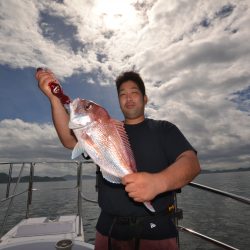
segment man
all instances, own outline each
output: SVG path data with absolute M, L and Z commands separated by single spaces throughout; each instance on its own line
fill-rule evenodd
M 100 174 L 99 183 L 99 194 L 98 199 L 101 209 L 101 213 L 97 223 L 97 228 L 95 248 L 98 250 L 113 249 L 138 249 L 173 250 L 178 249 L 176 241 L 177 231 L 175 226 L 172 221 L 171 208 L 173 207 L 174 195 L 173 191 L 182 187 L 191 181 L 200 172 L 200 166 L 194 149 L 175 125 L 166 121 L 159 121 L 145 118 L 144 111 L 148 100 L 145 91 L 144 83 L 139 74 L 132 71 L 126 72 L 119 76 L 116 81 L 120 107 L 124 115 L 124 124 L 135 158 L 138 171 L 139 172 L 127 175 L 122 179 L 122 185 L 108 183 Z M 52 94 L 48 86 L 48 83 L 56 80 L 52 72 L 48 71 L 38 71 L 36 76 L 39 81 L 39 86 L 44 93 L 48 96 L 51 103 L 53 121 L 59 137 L 65 147 L 72 149 L 76 143 L 76 139 L 68 127 L 69 116 L 57 97 Z M 141 203 L 146 201 L 151 201 L 156 213 L 149 212 Z

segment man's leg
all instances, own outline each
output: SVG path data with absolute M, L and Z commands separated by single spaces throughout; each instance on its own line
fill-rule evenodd
M 135 241 L 133 240 L 124 241 L 122 240 L 118 240 L 112 239 L 111 242 L 112 246 L 112 250 L 134 250 L 135 248 Z M 108 250 L 108 237 L 103 235 L 98 232 L 96 232 L 95 249 L 96 250 Z M 148 250 L 151 248 L 144 248 Z
M 106 236 L 104 236 L 98 232 L 96 232 L 95 246 L 95 250 L 108 250 L 108 237 Z
M 176 239 L 177 238 L 168 238 L 170 239 L 156 240 L 149 240 L 141 239 L 140 242 L 140 250 L 173 250 L 177 250 L 179 249 L 178 246 Z

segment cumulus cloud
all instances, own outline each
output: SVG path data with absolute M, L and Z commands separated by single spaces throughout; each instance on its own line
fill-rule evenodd
M 18 175 L 22 165 L 21 162 L 26 162 L 23 175 L 28 174 L 31 162 L 40 162 L 35 165 L 35 175 L 45 175 L 54 176 L 71 174 L 75 175 L 77 170 L 77 163 L 69 163 L 71 160 L 71 150 L 64 148 L 59 141 L 54 128 L 51 124 L 46 124 L 28 123 L 19 119 L 11 120 L 6 119 L 1 121 L 0 122 L 0 151 L 1 153 L 0 162 L 10 162 L 15 163 L 15 167 L 13 170 L 13 176 Z M 86 164 L 84 167 L 84 174 L 94 174 L 96 167 L 92 164 Z M 8 171 L 9 165 L 1 165 L 1 171 Z M 50 163 L 43 163 L 48 162 Z
M 65 160 L 70 159 L 70 150 L 65 149 L 61 146 L 53 126 L 49 124 L 28 123 L 21 120 L 20 119 L 12 120 L 5 119 L 5 120 L 0 121 L 0 141 L 1 161 L 9 160 L 14 161 L 33 161 L 37 160 L 40 161 L 46 158 L 46 159 L 50 161 L 55 160 Z
M 166 119 L 175 123 L 183 132 L 197 149 L 204 168 L 230 168 L 250 166 L 250 133 L 249 129 L 250 119 L 249 93 L 250 77 L 249 69 L 250 63 L 249 28 L 250 6 L 248 1 L 225 0 L 215 1 L 176 1 L 150 0 L 144 1 L 130 0 L 117 5 L 117 1 L 76 1 L 16 1 L 0 1 L 0 63 L 15 68 L 21 68 L 45 65 L 53 70 L 60 79 L 75 74 L 95 74 L 102 84 L 109 84 L 122 70 L 137 69 L 145 80 L 149 102 L 146 110 L 148 116 L 158 119 Z M 26 142 L 30 140 L 34 157 L 61 158 L 68 154 L 62 149 L 51 125 L 27 124 L 21 120 L 9 121 L 5 120 L 1 122 L 2 130 L 13 138 L 13 131 L 16 131 L 15 150 L 17 158 L 25 155 L 21 149 L 30 149 Z M 22 133 L 13 129 L 15 123 L 24 128 Z M 6 143 L 9 137 L 3 134 L 2 142 Z M 7 123 L 11 123 L 12 132 L 7 129 Z M 9 150 L 1 148 L 1 151 L 8 155 Z M 45 138 L 45 129 L 49 132 Z M 95 83 L 90 77 L 89 82 Z

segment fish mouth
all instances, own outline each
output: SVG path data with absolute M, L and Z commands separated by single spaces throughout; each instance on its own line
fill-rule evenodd
M 70 130 L 71 129 L 75 131 L 81 131 L 85 130 L 84 131 L 88 130 L 89 126 L 90 128 L 92 124 L 91 123 L 84 125 L 80 124 L 76 124 L 76 123 L 70 121 L 68 126 Z
M 72 112 L 70 115 L 69 125 L 68 125 L 70 129 L 72 129 L 74 130 L 86 128 L 92 124 L 92 122 L 91 118 L 87 115 L 75 114 L 77 113 Z
M 76 124 L 70 121 L 69 124 L 69 128 L 73 130 L 78 130 L 83 128 L 86 127 L 78 124 Z

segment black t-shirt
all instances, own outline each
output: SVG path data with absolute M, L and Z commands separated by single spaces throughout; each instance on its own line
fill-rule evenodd
M 135 125 L 125 125 L 125 129 L 128 135 L 131 147 L 133 151 L 138 172 L 143 171 L 153 173 L 161 171 L 173 163 L 180 154 L 187 150 L 195 150 L 176 126 L 170 122 L 164 121 L 158 121 L 151 119 L 145 119 L 143 122 Z M 98 200 L 102 211 L 109 214 L 119 216 L 144 216 L 149 214 L 149 212 L 143 203 L 134 202 L 127 194 L 122 184 L 113 184 L 108 182 L 101 176 L 99 179 L 99 191 Z M 173 203 L 173 192 L 167 192 L 159 195 L 151 202 L 157 212 L 165 211 L 169 205 Z

